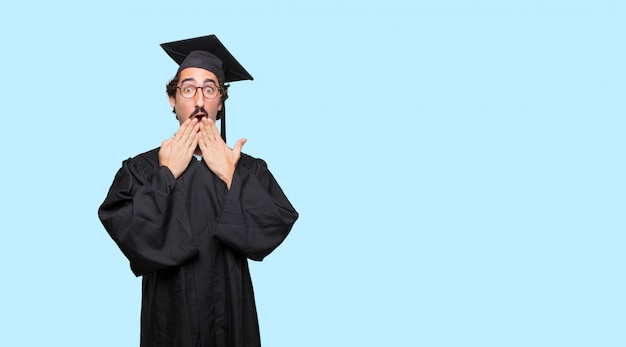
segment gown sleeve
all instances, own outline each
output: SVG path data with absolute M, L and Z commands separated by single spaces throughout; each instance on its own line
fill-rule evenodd
M 242 154 L 240 161 L 225 199 L 224 207 L 219 217 L 215 233 L 215 237 L 228 246 L 238 252 L 253 260 L 260 261 L 280 245 L 287 236 L 298 217 L 298 213 L 290 203 L 263 160 Z
M 149 165 L 140 159 L 125 161 L 117 174 L 105 200 L 98 210 L 98 215 L 106 230 L 130 262 L 131 270 L 137 276 L 182 264 L 198 253 L 199 249 L 192 236 L 190 224 L 185 212 L 182 194 L 175 189 L 176 180 L 168 168 Z

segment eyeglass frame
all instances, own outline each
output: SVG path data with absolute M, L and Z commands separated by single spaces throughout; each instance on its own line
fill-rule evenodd
M 210 100 L 214 99 L 219 95 L 223 94 L 224 90 L 223 86 L 219 86 L 214 84 L 211 84 L 216 87 L 218 92 L 212 97 L 207 97 L 207 96 L 204 91 L 204 88 L 208 87 L 211 85 L 207 85 L 201 86 L 200 87 L 190 84 L 182 84 L 184 85 L 176 86 L 176 87 L 179 91 L 182 97 L 186 99 L 191 99 L 196 96 L 197 92 L 198 89 L 202 89 L 202 94 L 204 98 Z M 182 87 L 186 87 L 185 88 L 189 87 L 194 88 L 194 90 L 193 94 L 188 97 L 187 97 L 183 94 Z

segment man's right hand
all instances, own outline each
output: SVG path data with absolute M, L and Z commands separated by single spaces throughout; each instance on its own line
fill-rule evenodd
M 198 119 L 192 118 L 185 121 L 180 127 L 173 137 L 163 141 L 158 154 L 160 166 L 164 166 L 168 167 L 176 179 L 185 171 L 188 166 L 193 154 L 197 147 L 198 143 L 198 138 L 197 133 L 199 129 Z

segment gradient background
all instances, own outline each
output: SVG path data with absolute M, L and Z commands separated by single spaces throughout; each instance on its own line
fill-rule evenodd
M 2 130 L 0 141 L 3 185 L 0 202 L 0 333 L 2 346 L 138 346 L 141 279 L 133 277 L 126 260 L 97 220 L 97 210 L 123 160 L 157 146 L 178 129 L 164 90 L 177 67 L 160 48 L 159 43 L 215 33 L 256 79 L 232 84 L 228 104 L 229 145 L 244 135 L 249 140 L 243 151 L 265 160 L 301 216 L 285 243 L 263 262 L 251 265 L 265 347 L 379 346 L 625 346 L 625 176 L 626 7 L 622 1 L 486 1 L 197 1 L 185 2 L 107 0 L 99 2 L 75 1 L 3 1 L 0 6 Z

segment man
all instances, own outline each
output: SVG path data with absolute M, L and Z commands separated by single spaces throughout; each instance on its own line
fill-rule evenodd
M 215 36 L 211 35 L 192 39 L 167 43 L 161 46 L 181 66 L 167 88 L 169 101 L 181 126 L 173 137 L 164 141 L 160 147 L 124 161 L 99 212 L 99 217 L 107 231 L 128 259 L 135 276 L 142 276 L 141 346 L 230 346 L 239 347 L 260 346 L 257 316 L 247 258 L 260 261 L 277 247 L 289 233 L 298 215 L 267 168 L 265 162 L 240 152 L 246 139 L 239 139 L 232 150 L 225 144 L 214 122 L 220 117 L 225 137 L 224 101 L 227 97 L 228 82 L 252 78 Z

